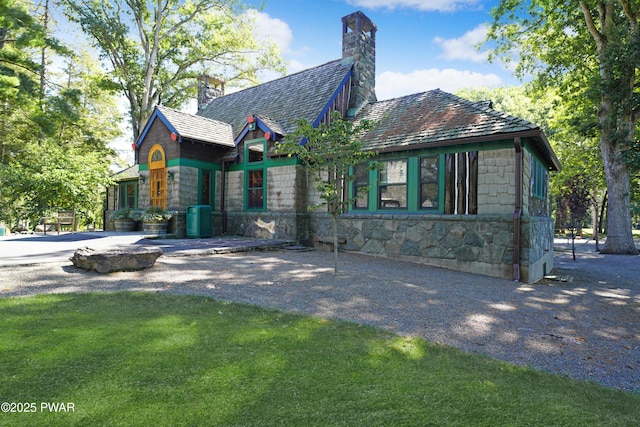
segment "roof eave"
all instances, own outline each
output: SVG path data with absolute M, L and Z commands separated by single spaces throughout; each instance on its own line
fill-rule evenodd
M 535 129 L 498 134 L 484 135 L 472 137 L 461 138 L 414 144 L 407 146 L 395 146 L 382 148 L 376 151 L 380 153 L 387 153 L 411 150 L 416 150 L 430 148 L 447 147 L 452 146 L 486 142 L 508 140 L 518 138 L 531 138 L 539 141 L 541 150 L 549 162 L 552 170 L 561 171 L 561 165 L 550 146 L 543 132 L 538 128 Z

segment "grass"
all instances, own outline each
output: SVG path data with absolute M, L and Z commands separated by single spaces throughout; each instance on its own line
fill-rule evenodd
M 67 426 L 81 425 L 164 426 L 320 426 L 465 425 L 627 426 L 640 424 L 640 396 L 512 365 L 365 326 L 273 311 L 251 306 L 222 303 L 208 298 L 142 293 L 48 295 L 0 299 L 0 402 L 35 403 L 35 413 L 0 413 L 0 425 Z M 73 403 L 73 412 L 51 412 L 40 405 L 54 402 Z

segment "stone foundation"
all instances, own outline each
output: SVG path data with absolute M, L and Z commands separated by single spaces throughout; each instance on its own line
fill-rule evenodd
M 394 258 L 462 271 L 509 279 L 513 279 L 513 217 L 506 215 L 399 215 L 377 214 L 344 214 L 338 221 L 338 236 L 344 242 L 340 249 Z M 541 279 L 553 266 L 553 234 L 552 221 L 545 218 L 523 218 L 521 226 L 521 249 L 520 272 L 522 281 L 531 283 Z M 314 244 L 332 242 L 333 228 L 331 216 L 324 214 L 313 214 L 310 219 L 311 240 Z M 528 248 L 535 238 L 540 248 L 548 248 L 534 253 Z
M 257 238 L 293 240 L 297 242 L 306 243 L 308 240 L 308 215 L 300 213 L 288 213 L 266 212 L 257 213 L 245 212 L 230 212 L 227 216 L 227 234 L 234 235 L 249 236 Z

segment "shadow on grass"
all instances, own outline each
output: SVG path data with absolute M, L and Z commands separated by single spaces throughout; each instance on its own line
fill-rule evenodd
M 462 352 L 415 338 L 399 336 L 366 326 L 216 301 L 207 297 L 124 292 L 120 293 L 63 294 L 0 299 L 0 394 L 8 402 L 54 402 L 73 402 L 73 413 L 2 413 L 3 423 L 29 425 L 345 425 L 633 425 L 640 420 L 640 396 L 572 380 Z
M 523 366 L 532 366 L 552 372 L 627 390 L 640 391 L 640 323 L 637 315 L 640 310 L 640 285 L 627 282 L 614 283 L 611 279 L 600 280 L 596 274 L 578 275 L 572 283 L 546 281 L 531 285 L 350 253 L 341 253 L 341 272 L 334 276 L 332 254 L 313 252 L 266 252 L 196 257 L 161 257 L 153 268 L 138 272 L 125 272 L 106 275 L 86 272 L 67 265 L 25 267 L 25 276 L 30 279 L 16 287 L 1 289 L 0 296 L 15 296 L 29 294 L 104 291 L 146 291 L 206 296 L 222 301 L 245 303 L 332 319 L 342 319 L 385 328 L 403 335 L 422 337 L 430 341 L 493 357 Z

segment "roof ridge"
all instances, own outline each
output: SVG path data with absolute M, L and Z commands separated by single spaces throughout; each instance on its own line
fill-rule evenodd
M 276 82 L 304 73 L 326 66 L 333 63 L 342 63 L 342 59 L 336 59 L 302 70 L 298 71 L 294 73 L 285 75 L 268 81 L 244 88 L 240 90 L 227 94 L 217 99 L 229 97 L 238 94 L 242 93 L 246 91 L 251 90 L 264 85 L 269 84 Z
M 491 107 L 481 105 L 477 102 L 461 97 L 457 95 L 442 91 L 438 90 L 442 93 L 447 95 L 451 98 L 456 98 L 460 102 L 473 109 L 484 113 L 489 114 L 497 118 L 505 119 L 513 123 L 520 123 L 528 125 L 535 129 L 536 128 L 540 128 L 540 126 L 530 121 L 510 114 L 505 112 L 498 111 Z
M 179 110 L 169 107 L 162 105 L 157 105 L 158 108 L 162 110 L 162 109 L 169 110 L 173 113 L 176 113 L 181 115 L 186 116 L 200 120 L 205 120 L 221 124 L 227 125 L 231 125 L 227 123 L 226 122 L 214 119 L 208 117 L 190 113 Z

